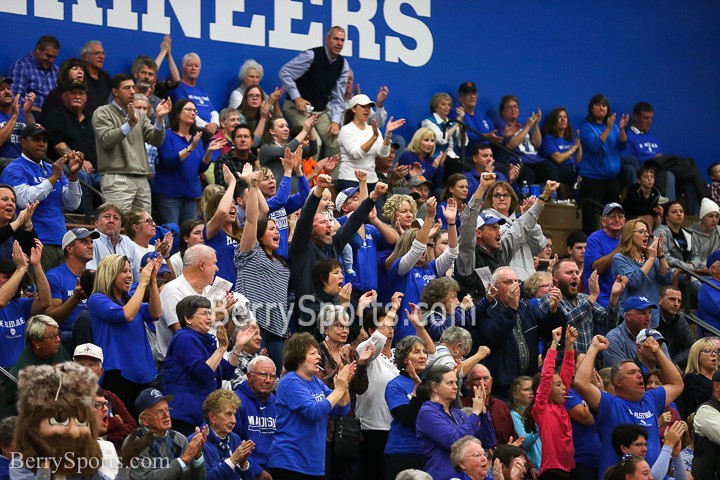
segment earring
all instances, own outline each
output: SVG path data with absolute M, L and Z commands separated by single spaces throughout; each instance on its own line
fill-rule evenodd
M 437 394 L 433 396 L 433 401 L 436 402 L 439 400 L 439 396 Z

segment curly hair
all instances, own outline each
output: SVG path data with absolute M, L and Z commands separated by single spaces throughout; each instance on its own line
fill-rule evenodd
M 457 281 L 449 277 L 440 277 L 432 280 L 425 286 L 421 294 L 421 302 L 428 306 L 428 308 L 437 303 L 443 303 L 448 294 L 452 291 L 459 292 L 460 288 Z
M 395 217 L 403 202 L 407 202 L 412 210 L 414 218 L 416 216 L 418 210 L 416 201 L 409 195 L 403 194 L 394 194 L 386 200 L 383 206 L 383 215 L 393 226 L 395 221 Z
M 418 344 L 425 348 L 425 343 L 419 336 L 411 335 L 404 338 L 396 344 L 393 360 L 397 368 L 402 371 L 407 369 L 406 368 L 405 362 L 417 343 Z
M 212 392 L 207 396 L 202 405 L 202 410 L 207 421 L 209 421 L 209 413 L 219 414 L 227 401 L 235 411 L 241 406 L 241 401 L 237 394 L 229 390 L 221 388 Z

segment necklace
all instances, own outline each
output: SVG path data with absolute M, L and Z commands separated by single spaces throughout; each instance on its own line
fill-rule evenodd
M 640 265 L 644 265 L 644 264 L 647 260 L 647 259 L 644 253 L 641 253 L 641 257 L 638 261 L 638 259 L 633 259 L 634 261 Z

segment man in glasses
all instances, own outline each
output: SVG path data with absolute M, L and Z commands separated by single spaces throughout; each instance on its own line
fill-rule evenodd
M 622 206 L 618 203 L 613 202 L 606 205 L 603 209 L 601 221 L 602 229 L 594 232 L 588 237 L 584 263 L 583 280 L 585 291 L 589 292 L 588 280 L 593 271 L 597 271 L 599 276 L 600 293 L 596 302 L 604 307 L 608 306 L 611 291 L 615 278 L 612 272 L 612 259 L 620 238 L 620 234 L 625 223 L 625 212 Z
M 651 318 L 651 310 L 658 310 L 657 305 L 645 297 L 633 296 L 627 298 L 624 305 L 623 322 L 608 333 L 607 338 L 611 346 L 604 352 L 604 367 L 610 367 L 625 359 L 632 359 L 637 355 L 636 347 L 654 337 L 655 342 L 662 340 L 661 349 L 664 355 L 670 357 L 664 339 L 657 331 L 650 328 Z
M 248 364 L 247 379 L 240 384 L 235 391 L 241 401 L 241 405 L 236 414 L 237 421 L 234 430 L 243 440 L 251 440 L 256 444 L 249 458 L 253 478 L 270 478 L 265 468 L 268 460 L 268 454 L 276 429 L 276 415 L 274 390 L 276 377 L 276 368 L 274 363 L 269 357 L 261 355 L 252 359 Z
M 202 453 L 202 448 L 207 438 L 207 425 L 202 431 L 197 427 L 194 438 L 189 442 L 185 436 L 172 429 L 171 410 L 167 402 L 174 397 L 170 395 L 164 395 L 158 390 L 151 387 L 142 391 L 138 396 L 135 402 L 136 411 L 140 412 L 139 417 L 139 422 L 142 426 L 136 433 L 127 437 L 124 446 L 150 432 L 152 436 L 149 446 L 143 450 L 133 460 L 130 466 L 132 479 L 140 480 L 161 479 L 166 480 L 204 480 L 206 476 L 205 462 Z

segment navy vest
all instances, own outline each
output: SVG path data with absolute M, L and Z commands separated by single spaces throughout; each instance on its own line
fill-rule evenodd
M 344 64 L 344 57 L 339 55 L 333 63 L 330 62 L 325 51 L 325 47 L 322 46 L 311 49 L 314 53 L 314 59 L 309 69 L 301 77 L 296 80 L 296 85 L 302 98 L 308 100 L 316 111 L 324 111 L 329 101 L 331 91 L 336 85 L 338 80 L 341 76 Z

